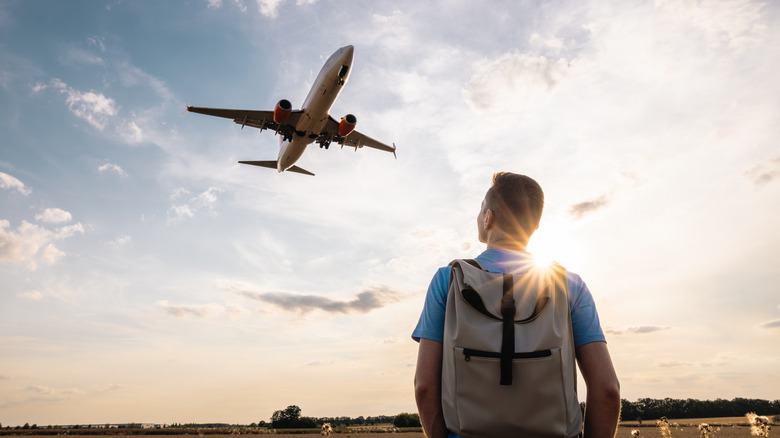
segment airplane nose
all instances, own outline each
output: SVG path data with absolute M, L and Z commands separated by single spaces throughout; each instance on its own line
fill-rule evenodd
M 347 46 L 341 48 L 342 54 L 342 56 L 350 60 L 352 60 L 354 55 L 354 48 L 351 44 Z

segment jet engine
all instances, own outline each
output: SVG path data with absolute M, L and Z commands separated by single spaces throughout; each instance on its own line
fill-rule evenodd
M 273 119 L 275 123 L 280 124 L 284 123 L 290 115 L 292 111 L 292 107 L 290 102 L 285 99 L 281 99 L 277 104 L 274 110 L 273 115 Z
M 356 124 L 357 120 L 355 116 L 351 114 L 347 114 L 347 115 L 343 117 L 339 123 L 338 132 L 338 136 L 345 137 L 355 129 Z

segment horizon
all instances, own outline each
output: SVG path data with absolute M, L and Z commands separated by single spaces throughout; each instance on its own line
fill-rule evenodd
M 554 259 L 583 278 L 592 293 L 621 384 L 621 398 L 780 399 L 780 227 L 780 86 L 775 78 L 780 64 L 780 3 L 755 1 L 497 1 L 490 8 L 468 2 L 325 2 L 314 0 L 196 0 L 169 2 L 31 0 L 0 4 L 0 423 L 58 424 L 130 417 L 154 423 L 190 423 L 207 416 L 233 423 L 295 403 L 315 418 L 329 411 L 354 418 L 367 412 L 416 412 L 412 382 L 418 346 L 411 339 L 432 274 L 455 258 L 474 258 L 485 249 L 476 236 L 476 216 L 494 171 L 511 171 L 531 175 L 545 190 L 545 212 L 528 250 L 539 259 Z M 397 160 L 382 150 L 310 147 L 296 164 L 317 174 L 312 177 L 241 165 L 238 160 L 276 160 L 278 137 L 228 120 L 183 113 L 187 105 L 269 111 L 283 97 L 298 109 L 327 57 L 348 43 L 355 47 L 353 70 L 330 115 L 355 114 L 358 131 L 397 148 Z M 585 386 L 580 377 L 580 401 L 585 401 Z
M 237 426 L 244 427 L 265 427 L 260 425 L 261 421 L 270 425 L 272 421 L 270 416 L 267 422 L 265 419 L 249 423 L 202 422 L 186 423 L 166 423 L 140 422 L 136 421 L 125 423 L 112 422 L 94 423 L 78 423 L 40 425 L 36 423 L 31 424 L 27 422 L 23 425 L 8 425 L 0 423 L 0 428 L 7 429 L 16 429 L 25 427 L 32 428 L 61 428 L 86 427 L 90 428 L 107 426 L 116 427 L 124 427 L 137 426 L 143 428 L 147 426 L 166 428 L 175 428 L 195 426 L 203 426 L 220 427 L 224 426 L 233 427 Z M 309 417 L 319 421 L 324 420 L 333 420 L 346 419 L 351 421 L 361 419 L 367 422 L 379 417 L 394 417 L 408 412 L 400 412 L 395 414 L 361 415 L 355 417 L 330 415 L 322 416 L 314 416 L 304 415 L 301 409 L 301 417 Z M 750 411 L 742 415 L 730 416 L 708 416 L 668 417 L 671 420 L 678 420 L 732 418 L 745 418 L 749 414 L 756 412 Z M 772 416 L 780 416 L 780 411 L 775 412 L 762 412 L 757 415 Z M 637 419 L 623 419 L 622 414 L 618 424 L 629 422 L 637 422 Z M 648 418 L 640 420 L 650 422 L 664 418 L 668 418 L 666 416 L 655 418 Z M 752 399 L 774 403 L 780 403 L 780 400 L 772 400 Z M 629 401 L 629 403 L 635 403 L 647 398 L 640 398 L 635 401 Z M 701 402 L 716 401 L 721 399 L 713 400 L 695 400 Z M 738 397 L 729 402 L 745 398 Z

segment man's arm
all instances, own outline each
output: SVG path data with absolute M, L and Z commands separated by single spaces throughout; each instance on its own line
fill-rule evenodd
M 442 343 L 421 337 L 419 345 L 417 365 L 414 382 L 416 403 L 425 435 L 429 438 L 446 438 L 448 434 L 443 417 L 441 397 L 442 351 Z
M 587 387 L 587 395 L 584 428 L 584 438 L 614 438 L 619 420 L 621 402 L 620 397 L 620 386 L 605 342 L 591 342 L 576 348 L 577 361 Z

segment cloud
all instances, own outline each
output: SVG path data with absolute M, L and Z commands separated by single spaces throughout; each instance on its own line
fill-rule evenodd
M 110 116 L 115 116 L 118 112 L 118 108 L 114 100 L 94 91 L 82 92 L 70 87 L 59 79 L 52 79 L 51 86 L 67 96 L 66 103 L 73 114 L 86 121 L 98 130 L 104 130 Z
M 22 299 L 34 301 L 42 301 L 43 299 L 43 294 L 37 290 L 33 290 L 31 291 L 18 293 L 17 296 L 18 297 Z
M 36 215 L 35 219 L 40 222 L 55 224 L 67 222 L 70 222 L 72 219 L 71 213 L 65 211 L 58 208 L 48 208 L 44 210 L 44 212 Z
M 570 207 L 569 212 L 570 215 L 574 216 L 575 219 L 580 219 L 585 215 L 596 211 L 604 207 L 608 204 L 608 200 L 606 194 L 592 200 L 579 203 L 574 205 Z
M 122 138 L 126 143 L 133 145 L 141 143 L 144 139 L 144 135 L 143 130 L 135 121 L 129 121 L 117 127 L 116 131 Z
M 385 306 L 398 300 L 401 294 L 385 286 L 376 286 L 358 293 L 354 299 L 341 301 L 323 296 L 298 294 L 283 292 L 259 292 L 237 289 L 232 292 L 250 299 L 274 305 L 286 311 L 304 314 L 316 310 L 332 313 L 366 313 Z
M 671 327 L 647 326 L 640 326 L 638 327 L 631 327 L 623 330 L 609 329 L 605 329 L 605 333 L 617 335 L 630 334 L 645 334 L 657 332 L 671 329 Z
M 247 310 L 233 307 L 226 308 L 218 304 L 194 305 L 175 305 L 171 304 L 166 299 L 156 302 L 157 306 L 163 309 L 167 315 L 178 318 L 189 318 L 189 317 L 205 319 L 219 317 L 224 315 L 230 318 L 234 318 L 244 316 L 248 314 Z
M 207 2 L 207 7 L 209 8 L 220 9 L 222 6 L 222 0 L 206 0 Z
M 132 240 L 130 236 L 128 235 L 121 235 L 109 242 L 110 245 L 115 246 L 123 246 L 130 242 Z
M 103 58 L 89 51 L 79 48 L 73 47 L 68 50 L 64 55 L 64 59 L 63 60 L 67 63 L 81 64 L 96 65 L 104 65 L 105 62 Z
M 205 209 L 213 212 L 216 203 L 218 199 L 216 195 L 224 190 L 216 187 L 211 187 L 198 195 L 189 199 L 184 203 L 171 205 L 167 213 L 168 220 L 167 221 L 168 225 L 176 224 L 186 219 L 194 217 L 195 213 L 201 210 Z M 191 194 L 186 188 L 176 188 L 171 197 L 173 201 Z
M 84 395 L 83 391 L 74 388 L 62 389 L 56 389 L 41 385 L 29 385 L 24 390 L 25 392 L 35 394 L 29 399 L 35 401 L 56 401 L 70 399 L 80 395 Z
M 747 171 L 745 173 L 746 177 L 752 181 L 757 186 L 762 186 L 770 183 L 780 175 L 780 156 L 778 157 L 772 158 L 757 164 Z
M 668 15 L 668 19 L 687 23 L 703 32 L 705 40 L 711 48 L 720 50 L 727 49 L 739 52 L 745 48 L 761 42 L 765 36 L 767 27 L 760 22 L 765 4 L 748 0 L 738 0 L 718 2 L 693 2 L 682 0 L 656 0 L 655 5 L 659 10 Z
M 664 362 L 659 362 L 656 366 L 663 368 L 668 368 L 684 366 L 690 366 L 694 365 L 693 363 L 685 361 L 668 361 Z
M 161 300 L 156 303 L 158 307 L 163 308 L 168 315 L 181 318 L 187 317 L 206 318 L 215 316 L 223 312 L 224 309 L 220 306 L 215 304 L 195 306 L 172 305 L 166 300 Z
M 105 42 L 105 38 L 97 36 L 95 36 L 87 38 L 87 42 L 92 46 L 97 47 L 100 51 L 104 53 L 107 51 L 104 42 Z
M 768 321 L 763 323 L 759 325 L 759 327 L 764 328 L 771 329 L 780 328 L 780 319 L 776 319 L 778 320 Z
M 33 86 L 32 91 L 34 94 L 42 91 L 47 89 L 48 87 L 48 85 L 43 83 L 37 83 Z
M 114 172 L 121 177 L 126 177 L 127 175 L 126 173 L 119 165 L 111 163 L 107 163 L 98 167 L 98 171 L 101 173 L 110 172 Z
M 28 269 L 33 270 L 37 269 L 37 262 L 54 263 L 66 254 L 54 246 L 52 240 L 59 240 L 71 237 L 77 233 L 84 233 L 84 227 L 79 223 L 51 230 L 24 220 L 14 233 L 10 228 L 10 222 L 6 220 L 0 220 L 0 261 L 19 263 L 28 262 Z M 52 219 L 57 219 L 57 214 L 53 214 Z
M 256 0 L 259 12 L 263 15 L 269 18 L 276 18 L 278 15 L 278 10 L 280 6 L 284 3 L 284 0 Z
M 31 190 L 24 185 L 21 181 L 14 177 L 5 173 L 0 172 L 0 188 L 7 189 L 14 189 L 26 196 L 30 194 Z
M 490 109 L 494 107 L 499 107 L 503 108 L 504 104 L 515 104 L 526 101 L 550 91 L 565 77 L 568 69 L 568 62 L 564 59 L 553 60 L 544 56 L 513 52 L 509 52 L 493 60 L 479 62 L 481 66 L 471 78 L 463 91 L 464 97 L 473 108 L 480 110 Z

